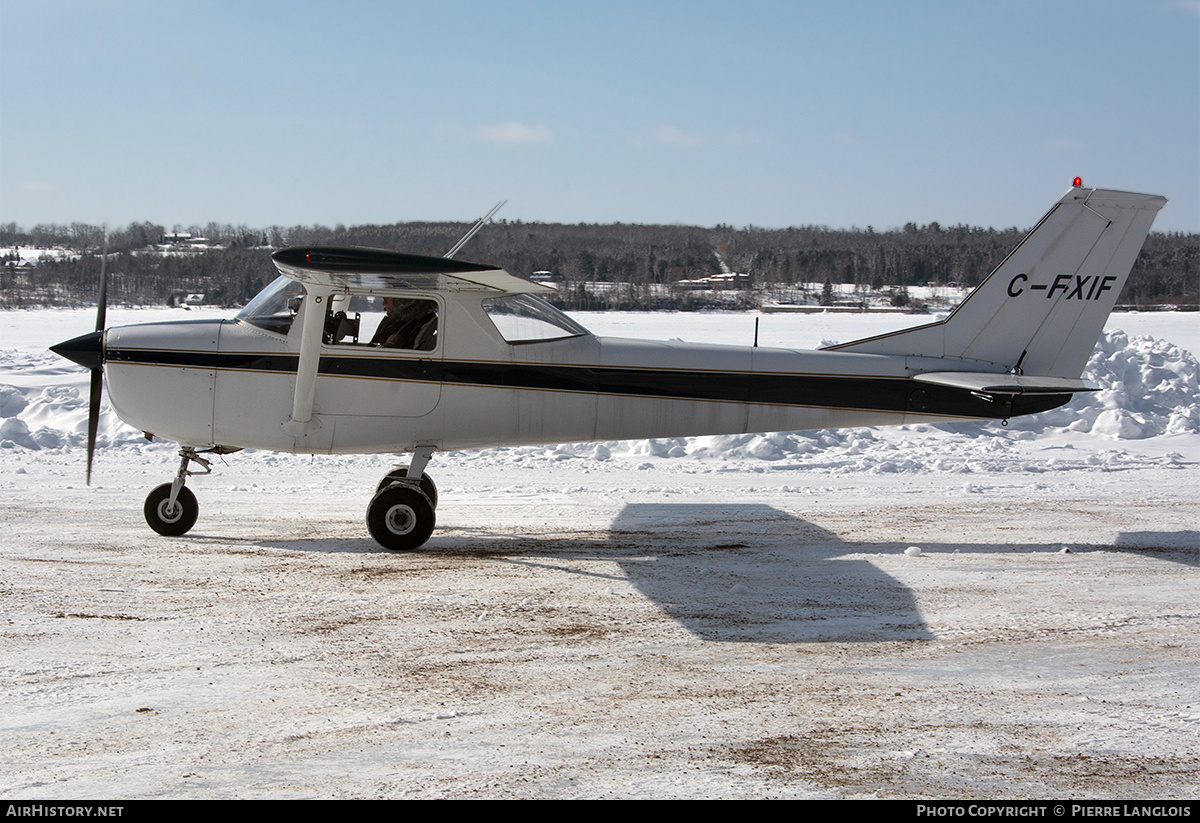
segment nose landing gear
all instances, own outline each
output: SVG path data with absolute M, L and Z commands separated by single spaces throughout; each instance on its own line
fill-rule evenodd
M 185 487 L 186 477 L 211 473 L 211 462 L 199 456 L 194 448 L 184 447 L 180 449 L 181 463 L 175 478 L 171 483 L 162 484 L 151 491 L 144 504 L 144 512 L 147 523 L 156 532 L 165 536 L 177 536 L 187 533 L 194 525 L 198 516 L 198 503 L 194 494 Z M 203 471 L 188 471 L 189 462 L 195 462 L 203 467 Z

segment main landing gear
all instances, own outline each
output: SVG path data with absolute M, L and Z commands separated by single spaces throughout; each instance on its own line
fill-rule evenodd
M 407 468 L 397 468 L 384 477 L 367 509 L 367 524 L 370 532 L 377 542 L 385 548 L 394 551 L 409 551 L 418 548 L 428 540 L 436 523 L 437 490 L 431 478 L 424 474 L 424 469 L 432 456 L 433 447 L 421 447 L 415 450 L 412 461 Z
M 437 489 L 433 481 L 424 471 L 433 454 L 433 447 L 421 447 L 416 449 L 409 467 L 399 467 L 388 473 L 380 482 L 367 510 L 367 525 L 371 534 L 380 545 L 392 551 L 410 551 L 418 548 L 428 540 L 436 524 Z M 167 536 L 180 536 L 191 530 L 199 516 L 197 498 L 185 485 L 188 476 L 211 474 L 211 462 L 199 455 L 213 453 L 221 454 L 237 450 L 218 447 L 200 452 L 192 447 L 182 447 L 179 453 L 181 461 L 174 481 L 155 487 L 146 498 L 144 512 L 147 523 L 157 533 Z M 188 470 L 191 463 L 199 464 L 201 470 Z

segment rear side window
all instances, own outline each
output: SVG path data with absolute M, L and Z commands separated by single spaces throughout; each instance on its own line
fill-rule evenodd
M 483 308 L 506 342 L 514 344 L 541 342 L 585 335 L 588 331 L 549 303 L 535 295 L 521 294 L 497 298 L 489 298 L 482 301 Z

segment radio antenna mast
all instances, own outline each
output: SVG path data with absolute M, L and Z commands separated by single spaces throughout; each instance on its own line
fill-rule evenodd
M 485 216 L 481 217 L 453 247 L 448 252 L 443 255 L 444 258 L 452 258 L 508 201 L 504 200 L 496 204 Z

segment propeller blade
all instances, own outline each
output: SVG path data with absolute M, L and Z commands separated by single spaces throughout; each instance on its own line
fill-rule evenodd
M 102 394 L 103 376 L 102 368 L 98 364 L 91 369 L 87 445 L 87 466 L 86 485 L 90 485 Z M 96 326 L 96 336 L 102 338 L 106 319 L 107 289 L 107 260 L 108 232 L 105 226 L 101 268 L 100 287 L 98 299 Z
M 91 379 L 89 399 L 89 410 L 87 440 L 87 485 L 90 485 L 97 432 L 102 391 L 103 373 L 100 368 L 91 370 Z
M 101 270 L 100 287 L 98 301 L 96 327 L 96 331 L 103 331 L 105 326 L 106 314 L 107 292 L 107 258 L 108 236 L 107 228 L 105 228 L 104 237 Z

